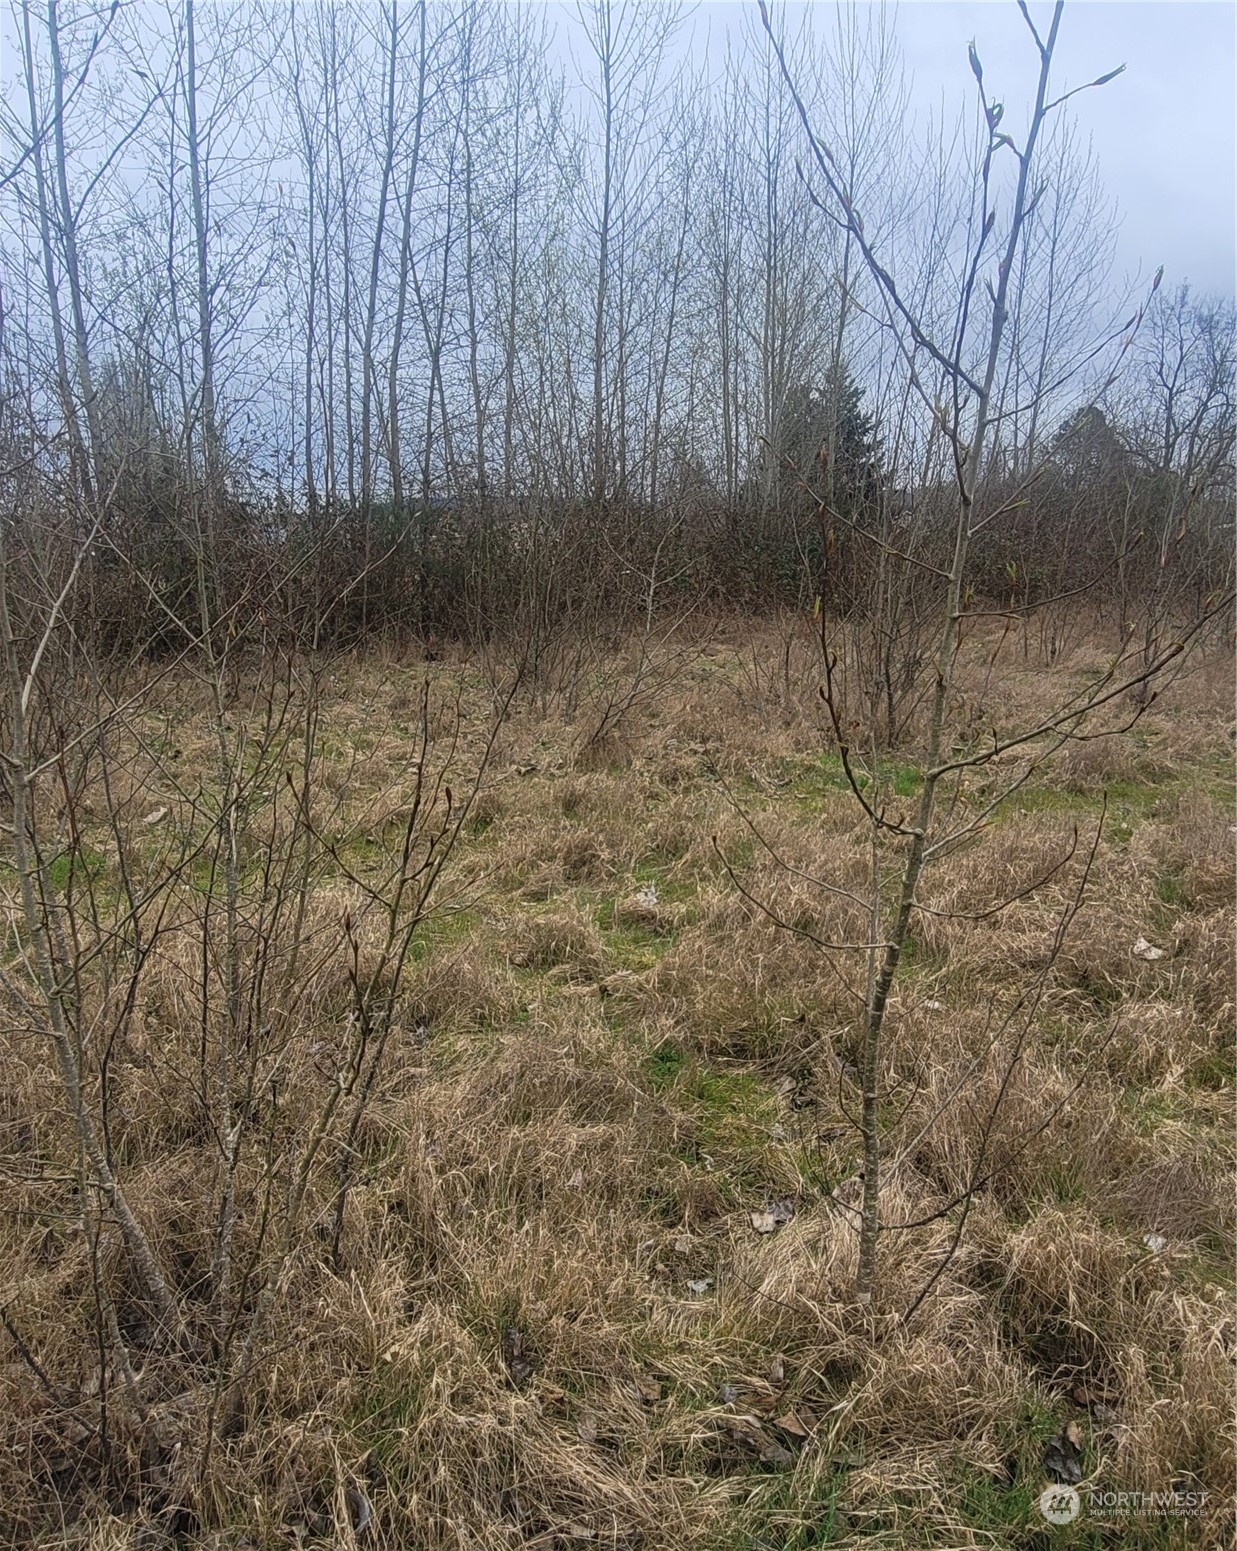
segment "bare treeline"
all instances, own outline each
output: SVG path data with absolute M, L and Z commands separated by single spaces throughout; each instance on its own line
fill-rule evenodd
M 6 17 L 2 457 L 8 512 L 57 576 L 81 562 L 80 603 L 100 641 L 129 652 L 275 612 L 300 638 L 320 643 L 388 631 L 483 637 L 584 608 L 601 592 L 619 619 L 684 592 L 753 607 L 818 594 L 839 610 L 863 606 L 879 554 L 931 547 L 953 455 L 941 421 L 953 379 L 925 342 L 964 335 L 958 309 L 983 204 L 983 112 L 928 127 L 912 120 L 890 20 L 875 9 L 816 12 L 786 48 L 804 108 L 833 149 L 838 181 L 925 335 L 911 347 L 806 160 L 803 122 L 754 10 L 710 41 L 674 7 L 595 0 L 574 12 L 499 3 L 110 6 L 19 0 Z M 1131 299 L 1112 284 L 1113 213 L 1067 112 L 1053 118 L 1010 293 L 981 498 L 997 514 L 978 547 L 985 588 L 1019 607 L 1098 585 L 1126 627 L 1137 598 L 1215 586 L 1232 544 L 1233 307 L 1170 285 Z

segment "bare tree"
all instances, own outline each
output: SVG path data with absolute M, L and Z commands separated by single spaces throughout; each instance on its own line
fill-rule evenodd
M 881 789 L 878 767 L 860 771 L 837 686 L 828 624 L 822 616 L 825 680 L 822 692 L 838 750 L 857 802 L 870 822 L 874 862 L 867 943 L 849 945 L 867 959 L 867 977 L 858 1052 L 863 1160 L 856 1294 L 869 1302 L 878 1289 L 880 1237 L 892 1227 L 882 1218 L 881 1189 L 886 1146 L 883 1059 L 890 1002 L 914 919 L 929 906 L 923 887 L 927 869 L 977 834 L 1005 796 L 1067 740 L 1100 734 L 1106 709 L 1119 705 L 1182 656 L 1191 631 L 1136 659 L 1120 651 L 1098 682 L 1031 724 L 970 739 L 955 725 L 955 685 L 967 626 L 979 616 L 968 583 L 971 544 L 984 527 L 1000 518 L 1002 506 L 984 510 L 981 474 L 999 413 L 996 395 L 1020 257 L 1031 211 L 1039 199 L 1039 156 L 1045 127 L 1075 91 L 1053 97 L 1051 74 L 1064 5 L 1057 0 L 1044 35 L 1021 7 L 1038 60 L 1038 83 L 1022 137 L 1007 130 L 1005 108 L 985 91 L 982 64 L 972 45 L 971 58 L 983 119 L 976 174 L 977 204 L 957 273 L 959 281 L 950 334 L 938 336 L 887 266 L 843 180 L 838 157 L 808 113 L 765 5 L 761 16 L 797 106 L 819 191 L 848 232 L 864 263 L 920 393 L 940 427 L 954 475 L 953 509 L 943 558 L 911 557 L 934 570 L 940 584 L 921 759 L 922 780 L 909 812 Z M 961 801 L 969 776 L 1016 752 L 1023 764 L 977 806 Z M 1000 224 L 997 205 L 1002 161 L 1012 162 L 1007 214 Z M 1112 71 L 1088 85 L 1101 86 L 1121 72 Z M 933 394 L 929 370 L 941 385 Z

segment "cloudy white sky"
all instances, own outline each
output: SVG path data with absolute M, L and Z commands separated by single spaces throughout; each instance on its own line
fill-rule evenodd
M 1119 204 L 1122 220 L 1116 263 L 1128 274 L 1150 276 L 1162 262 L 1167 285 L 1189 278 L 1198 289 L 1234 295 L 1237 262 L 1234 147 L 1237 112 L 1235 30 L 1236 7 L 1228 0 L 1074 0 L 1066 6 L 1058 50 L 1058 81 L 1065 87 L 1080 85 L 1123 62 L 1127 71 L 1104 89 L 1083 94 L 1073 103 L 1081 129 L 1091 137 L 1106 188 Z M 895 22 L 917 111 L 955 111 L 974 102 L 974 85 L 967 63 L 967 42 L 974 38 L 984 64 L 986 84 L 1012 107 L 1029 98 L 1036 61 L 1024 23 L 1013 0 L 901 0 Z M 715 38 L 738 21 L 735 4 L 709 0 L 693 15 L 693 34 L 703 27 Z M 1046 0 L 1031 0 L 1031 12 L 1045 27 L 1052 8 Z M 831 0 L 817 0 L 816 7 L 787 6 L 791 23 L 803 9 L 831 11 Z
M 1166 283 L 1188 278 L 1201 289 L 1233 294 L 1235 265 L 1235 6 L 1222 0 L 1080 0 L 1065 7 L 1058 54 L 1060 83 L 1073 87 L 1124 62 L 1125 73 L 1104 88 L 1075 98 L 1074 107 L 1081 129 L 1090 135 L 1106 186 L 1118 201 L 1123 217 L 1117 257 L 1126 270 L 1166 268 Z M 971 82 L 964 44 L 974 36 L 989 80 L 1026 82 L 1035 62 L 1027 54 L 1025 25 L 1013 2 L 951 3 L 947 0 L 905 0 L 898 12 L 898 31 L 920 100 L 930 99 L 934 89 L 963 94 Z M 1032 3 L 1032 15 L 1048 16 L 1050 6 Z

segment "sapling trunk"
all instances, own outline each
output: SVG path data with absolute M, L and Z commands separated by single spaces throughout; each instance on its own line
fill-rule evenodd
M 835 160 L 815 136 L 775 38 L 778 59 L 809 137 L 818 168 L 841 209 L 843 224 L 896 313 L 900 313 L 918 344 L 927 347 L 944 370 L 953 405 L 953 419 L 942 406 L 938 416 L 953 445 L 958 491 L 952 553 L 939 632 L 923 785 L 913 826 L 896 826 L 907 845 L 894 917 L 886 939 L 868 951 L 879 956 L 877 971 L 869 976 L 860 1067 L 862 1091 L 861 1125 L 864 1165 L 856 1294 L 861 1301 L 870 1301 L 877 1286 L 881 1180 L 880 1085 L 886 1014 L 907 941 L 926 859 L 939 783 L 949 772 L 941 763 L 954 689 L 975 493 L 991 422 L 990 410 L 1007 317 L 1010 282 L 1032 204 L 1030 177 L 1042 125 L 1053 105 L 1048 102 L 1049 76 L 1064 2 L 1057 0 L 1046 41 L 1032 28 L 1041 59 L 1036 96 L 1025 143 L 1021 151 L 997 128 L 1003 113 L 983 97 L 982 71 L 972 49 L 972 67 L 980 87 L 989 133 L 983 168 L 983 218 L 959 296 L 959 324 L 951 357 L 931 346 L 923 327 L 911 316 L 869 244 L 847 190 L 839 185 Z M 1009 227 L 994 286 L 988 285 L 991 307 L 982 379 L 974 379 L 963 365 L 968 321 L 976 295 L 983 252 L 996 220 L 988 200 L 992 157 L 1006 145 L 1018 159 L 1019 169 Z M 962 406 L 968 392 L 973 394 L 973 425 L 969 439 L 961 431 Z M 877 837 L 887 827 L 878 812 L 864 801 Z M 762 19 L 773 37 L 767 13 L 762 5 Z
M 134 1274 L 164 1330 L 183 1342 L 185 1334 L 182 1316 L 148 1239 L 112 1169 L 102 1137 L 87 1104 L 81 1069 L 53 951 L 52 927 L 45 904 L 46 878 L 34 840 L 32 808 L 33 782 L 27 741 L 28 707 L 35 674 L 57 616 L 52 612 L 28 674 L 23 672 L 9 605 L 9 574 L 4 542 L 0 539 L 0 664 L 8 706 L 7 746 L 2 755 L 11 787 L 13 864 L 18 883 L 22 924 L 28 947 L 30 965 L 40 997 L 65 1099 L 72 1117 L 79 1153 L 90 1171 L 83 1184 L 92 1184 L 119 1224 Z

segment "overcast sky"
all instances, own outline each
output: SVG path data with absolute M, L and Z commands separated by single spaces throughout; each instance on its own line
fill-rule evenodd
M 1057 83 L 1076 87 L 1124 62 L 1126 73 L 1104 88 L 1080 95 L 1073 104 L 1082 131 L 1090 136 L 1107 190 L 1118 202 L 1122 218 L 1117 260 L 1119 269 L 1148 276 L 1163 262 L 1166 286 L 1187 278 L 1200 290 L 1234 295 L 1237 248 L 1235 241 L 1235 14 L 1231 0 L 1075 0 L 1066 6 L 1057 55 Z M 1013 108 L 1029 100 L 1037 60 L 1014 0 L 901 0 L 895 23 L 917 110 L 955 112 L 975 99 L 966 45 L 973 37 L 983 61 L 986 85 Z M 710 0 L 692 18 L 715 38 L 737 20 L 734 4 Z M 1052 7 L 1044 0 L 1031 0 L 1032 16 L 1046 25 Z M 831 4 L 821 0 L 822 24 Z M 803 7 L 789 6 L 790 18 Z

